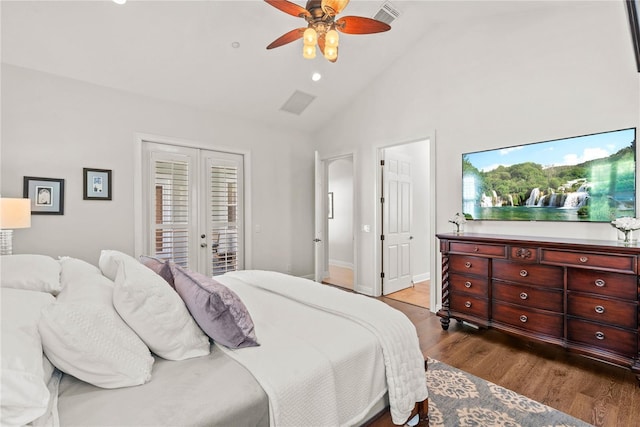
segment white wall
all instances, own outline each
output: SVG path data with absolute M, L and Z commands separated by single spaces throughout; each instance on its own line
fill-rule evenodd
M 32 215 L 32 228 L 14 231 L 14 252 L 72 256 L 96 263 L 101 249 L 112 248 L 134 254 L 134 202 L 133 198 L 134 140 L 137 132 L 198 142 L 213 147 L 229 147 L 249 151 L 252 157 L 251 177 L 253 222 L 246 230 L 252 234 L 253 268 L 285 271 L 290 264 L 293 273 L 302 275 L 312 270 L 313 208 L 313 152 L 305 135 L 258 125 L 210 111 L 199 110 L 4 64 L 2 68 L 2 107 L 1 192 L 3 197 L 22 197 L 23 176 L 65 178 L 65 211 L 63 216 Z M 82 167 L 113 169 L 113 201 L 84 201 L 82 197 Z M 254 232 L 259 224 L 262 232 Z
M 526 14 L 502 16 L 480 22 L 447 22 L 443 27 L 435 28 L 416 44 L 415 48 L 382 75 L 349 106 L 334 117 L 330 128 L 314 137 L 321 155 L 335 151 L 353 149 L 357 155 L 356 191 L 362 195 L 358 221 L 362 224 L 376 224 L 376 147 L 421 139 L 435 131 L 437 198 L 437 232 L 451 232 L 451 227 L 446 221 L 461 209 L 461 153 L 630 127 L 640 127 L 640 75 L 636 69 L 624 2 L 554 2 L 558 8 L 554 13 L 530 11 Z M 512 234 L 612 239 L 616 236 L 609 224 L 479 222 L 467 225 L 466 231 Z M 375 293 L 379 293 L 379 282 L 376 277 L 377 233 L 358 232 L 359 256 L 357 263 L 362 289 L 368 286 Z
M 350 157 L 329 161 L 327 168 L 328 170 L 328 192 L 332 192 L 334 200 L 333 205 L 334 212 L 333 219 L 328 219 L 328 256 L 329 264 L 350 268 L 353 268 L 353 192 L 353 159 Z

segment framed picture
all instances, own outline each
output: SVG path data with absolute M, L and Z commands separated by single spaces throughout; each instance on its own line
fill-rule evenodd
M 25 176 L 23 180 L 23 197 L 31 199 L 31 213 L 43 215 L 64 215 L 64 179 L 45 178 L 37 177 L 31 177 Z
M 626 2 L 631 32 L 636 63 L 638 71 L 640 72 L 640 0 L 626 0 Z
M 100 169 L 83 168 L 83 200 L 112 200 L 112 170 Z
M 333 192 L 329 192 L 328 195 L 328 219 L 333 219 L 334 217 L 333 198 Z

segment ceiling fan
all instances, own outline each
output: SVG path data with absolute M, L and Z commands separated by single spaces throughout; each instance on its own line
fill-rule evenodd
M 303 54 L 305 58 L 311 59 L 316 56 L 316 45 L 330 62 L 336 62 L 338 56 L 339 32 L 347 34 L 367 34 L 383 32 L 392 29 L 388 24 L 374 19 L 357 16 L 345 16 L 336 20 L 336 16 L 347 6 L 349 0 L 308 0 L 305 8 L 286 0 L 264 0 L 269 4 L 282 11 L 293 16 L 304 18 L 308 23 L 307 27 L 299 28 L 289 31 L 268 45 L 266 49 L 273 49 L 302 38 L 304 42 Z

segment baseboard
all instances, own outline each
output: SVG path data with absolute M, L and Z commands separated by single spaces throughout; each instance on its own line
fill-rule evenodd
M 416 283 L 425 281 L 430 280 L 430 273 L 428 272 L 426 273 L 418 274 L 413 276 L 413 283 Z
M 331 265 L 344 268 L 348 268 L 353 270 L 354 266 L 355 265 L 351 262 L 347 262 L 338 260 L 330 259 L 328 262 L 329 265 Z

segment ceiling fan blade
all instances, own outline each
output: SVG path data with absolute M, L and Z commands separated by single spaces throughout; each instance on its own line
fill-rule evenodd
M 297 28 L 286 33 L 278 38 L 268 45 L 266 49 L 271 49 L 279 47 L 292 42 L 299 39 L 303 37 L 304 32 L 307 28 Z
M 338 19 L 335 23 L 336 29 L 341 32 L 349 34 L 367 34 L 383 32 L 390 30 L 391 28 L 388 24 L 374 19 L 356 16 L 348 16 Z
M 296 17 L 306 17 L 310 16 L 310 12 L 304 8 L 294 3 L 290 2 L 286 0 L 264 0 L 269 4 L 278 9 L 286 13 Z
M 321 4 L 321 8 L 327 15 L 334 16 L 338 14 L 346 7 L 350 0 L 322 0 Z

